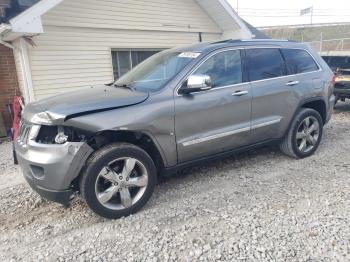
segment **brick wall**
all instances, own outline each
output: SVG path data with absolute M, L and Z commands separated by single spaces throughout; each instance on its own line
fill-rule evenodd
M 0 113 L 3 117 L 5 121 L 6 128 L 9 128 L 11 125 L 11 118 L 7 113 L 5 109 L 5 105 L 12 103 L 15 93 L 20 94 L 17 77 L 14 58 L 12 49 L 0 44 Z

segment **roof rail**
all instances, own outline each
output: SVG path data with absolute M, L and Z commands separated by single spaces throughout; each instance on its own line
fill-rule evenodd
M 231 43 L 248 42 L 297 42 L 293 40 L 279 39 L 226 39 L 224 40 L 218 41 L 210 43 L 211 44 Z
M 218 44 L 225 43 L 233 41 L 233 39 L 226 39 L 224 40 L 212 42 L 209 44 Z
M 247 42 L 257 42 L 261 41 L 266 42 L 266 41 L 277 42 L 294 42 L 294 41 L 283 39 L 244 39 L 240 41 Z

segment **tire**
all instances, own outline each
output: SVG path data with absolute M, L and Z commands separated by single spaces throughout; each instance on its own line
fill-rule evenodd
M 318 112 L 313 109 L 307 108 L 302 108 L 296 115 L 293 120 L 287 133 L 283 139 L 280 144 L 280 148 L 283 153 L 291 157 L 298 159 L 307 157 L 312 155 L 317 149 L 322 139 L 323 131 L 323 122 L 322 118 Z M 318 131 L 318 135 L 316 134 L 317 130 L 312 132 L 310 131 L 315 128 L 311 123 L 317 122 L 319 128 Z M 309 119 L 310 126 L 306 130 L 307 119 Z M 304 139 L 306 144 L 304 148 L 304 146 Z M 303 137 L 305 134 L 305 138 Z
M 338 96 L 337 98 L 336 96 L 334 104 L 334 108 L 335 108 L 339 100 Z
M 14 144 L 13 145 L 13 150 L 12 148 L 13 157 L 14 165 L 18 165 L 18 159 L 15 151 Z
M 134 145 L 126 143 L 115 143 L 106 146 L 93 153 L 89 158 L 80 178 L 80 191 L 82 196 L 91 210 L 103 217 L 113 219 L 124 217 L 137 212 L 145 205 L 153 193 L 157 178 L 157 170 L 151 157 L 142 149 Z M 114 196 L 105 202 L 112 194 Z M 134 166 L 131 167 L 134 162 Z

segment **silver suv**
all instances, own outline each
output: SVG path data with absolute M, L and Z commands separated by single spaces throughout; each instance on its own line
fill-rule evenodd
M 26 179 L 33 189 L 46 198 L 66 205 L 79 192 L 92 210 L 103 217 L 117 218 L 134 213 L 144 206 L 152 194 L 158 176 L 172 173 L 186 166 L 254 147 L 277 142 L 283 153 L 295 158 L 304 158 L 314 153 L 321 141 L 323 128 L 330 118 L 334 102 L 332 72 L 319 55 L 305 45 L 293 42 L 273 40 L 253 41 L 229 40 L 213 43 L 206 43 L 163 51 L 151 57 L 111 84 L 92 87 L 42 100 L 28 105 L 23 112 L 20 136 L 15 143 L 16 154 Z

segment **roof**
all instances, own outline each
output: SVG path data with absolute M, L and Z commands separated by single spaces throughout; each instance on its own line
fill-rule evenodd
M 41 0 L 9 0 L 9 3 L 4 6 L 4 15 L 2 16 L 0 16 L 0 23 L 8 23 L 10 19 L 18 15 L 29 8 Z

